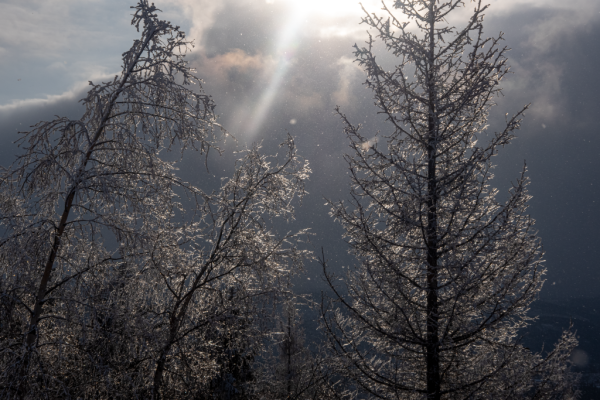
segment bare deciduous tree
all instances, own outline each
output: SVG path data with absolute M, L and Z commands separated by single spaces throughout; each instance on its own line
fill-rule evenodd
M 123 72 L 110 81 L 94 86 L 83 101 L 87 111 L 79 121 L 62 118 L 38 124 L 20 140 L 24 152 L 0 178 L 0 213 L 2 233 L 0 244 L 0 398 L 194 398 L 219 370 L 215 333 L 226 335 L 244 326 L 258 349 L 262 341 L 258 308 L 274 300 L 306 253 L 296 248 L 302 232 L 278 235 L 270 228 L 272 218 L 293 218 L 293 200 L 304 195 L 304 182 L 310 171 L 307 163 L 298 157 L 291 137 L 282 144 L 285 154 L 272 158 L 261 155 L 258 145 L 242 153 L 231 178 L 224 179 L 219 190 L 207 192 L 182 180 L 176 173 L 176 163 L 165 158 L 166 151 L 194 149 L 203 154 L 216 147 L 214 103 L 202 90 L 201 83 L 183 59 L 190 46 L 180 28 L 158 18 L 156 7 L 143 0 L 136 5 L 132 23 L 142 35 L 123 56 Z
M 505 127 L 491 136 L 487 144 L 481 146 L 477 140 L 486 138 L 488 113 L 501 89 L 498 84 L 508 71 L 505 47 L 500 46 L 502 36 L 487 39 L 483 32 L 483 15 L 487 7 L 481 1 L 395 0 L 394 5 L 400 12 L 398 16 L 384 4 L 386 18 L 367 13 L 363 20 L 399 63 L 390 70 L 377 62 L 374 50 L 376 39 L 369 35 L 366 48 L 355 46 L 356 59 L 367 73 L 366 85 L 373 91 L 376 105 L 392 131 L 374 140 L 339 111 L 352 152 L 346 157 L 353 187 L 351 204 L 333 203 L 332 215 L 344 225 L 347 239 L 360 264 L 346 277 L 347 292 L 336 288 L 333 276 L 325 273 L 342 309 L 324 305 L 324 321 L 340 369 L 372 397 L 386 399 L 470 399 L 563 398 L 572 395 L 567 367 L 569 353 L 577 343 L 573 334 L 567 332 L 546 359 L 519 345 L 518 331 L 528 325 L 527 309 L 543 286 L 542 246 L 527 212 L 527 199 L 525 168 L 503 204 L 496 200 L 497 191 L 491 188 L 492 156 L 511 141 L 526 107 L 507 119 Z M 447 21 L 458 21 L 468 7 L 474 8 L 460 29 Z
M 169 322 L 165 326 L 163 343 L 154 374 L 154 398 L 158 398 L 165 373 L 170 373 L 170 383 L 166 385 L 167 398 L 183 398 L 182 392 L 190 389 L 177 384 L 178 377 L 190 364 L 184 359 L 194 353 L 194 347 L 199 348 L 212 338 L 207 328 L 222 327 L 220 337 L 226 337 L 233 346 L 233 338 L 244 337 L 244 342 L 224 351 L 235 354 L 260 350 L 266 330 L 262 328 L 261 317 L 268 317 L 262 306 L 275 300 L 289 288 L 289 278 L 294 270 L 299 270 L 307 251 L 298 250 L 297 243 L 307 232 L 303 231 L 294 234 L 276 235 L 269 227 L 268 217 L 293 218 L 293 208 L 291 203 L 296 196 L 304 194 L 303 183 L 309 172 L 307 164 L 297 157 L 293 142 L 289 139 L 281 145 L 288 148 L 280 163 L 273 164 L 268 157 L 260 155 L 257 148 L 248 151 L 231 178 L 226 179 L 220 191 L 206 197 L 201 210 L 202 221 L 193 226 L 197 229 L 194 237 L 186 238 L 185 253 L 173 252 L 169 245 L 161 258 L 154 253 L 151 262 L 155 277 L 147 280 L 156 284 L 153 293 L 163 292 L 153 300 L 156 315 L 169 315 Z

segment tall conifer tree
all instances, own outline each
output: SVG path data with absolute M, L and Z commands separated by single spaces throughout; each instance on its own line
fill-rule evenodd
M 374 93 L 375 104 L 391 129 L 374 140 L 339 111 L 352 150 L 346 158 L 352 182 L 351 204 L 333 203 L 332 215 L 344 225 L 350 246 L 360 263 L 346 278 L 347 295 L 335 288 L 331 274 L 327 276 L 343 308 L 324 312 L 325 322 L 340 368 L 370 394 L 383 399 L 468 399 L 563 398 L 570 393 L 566 359 L 577 340 L 568 332 L 546 359 L 519 345 L 518 332 L 528 324 L 528 306 L 537 296 L 543 285 L 542 246 L 526 210 L 528 198 L 525 167 L 503 203 L 497 200 L 497 190 L 490 187 L 494 155 L 512 140 L 526 107 L 506 119 L 505 125 L 493 134 L 486 133 L 489 113 L 495 97 L 501 94 L 500 81 L 510 71 L 501 37 L 485 37 L 482 20 L 487 6 L 480 1 L 442 0 L 396 0 L 394 12 L 384 5 L 385 17 L 367 13 L 362 22 L 377 34 L 360 47 L 355 45 L 355 57 L 367 74 L 366 84 Z M 379 40 L 397 60 L 397 66 L 389 71 L 376 58 L 373 46 Z M 473 11 L 460 28 L 452 26 L 469 8 Z

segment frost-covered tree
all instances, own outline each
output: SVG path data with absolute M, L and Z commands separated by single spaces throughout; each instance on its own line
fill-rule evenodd
M 285 287 L 291 270 L 297 270 L 304 253 L 296 248 L 298 234 L 279 235 L 270 229 L 272 217 L 293 218 L 293 200 L 304 193 L 303 183 L 310 171 L 306 162 L 298 157 L 291 137 L 282 144 L 284 152 L 274 159 L 260 154 L 258 146 L 242 152 L 232 177 L 223 180 L 219 189 L 207 191 L 183 181 L 176 173 L 177 162 L 167 152 L 195 150 L 206 155 L 211 148 L 218 151 L 214 105 L 183 58 L 191 45 L 180 28 L 158 18 L 155 5 L 139 0 L 132 22 L 142 35 L 123 56 L 122 73 L 110 81 L 92 86 L 83 102 L 86 111 L 80 120 L 61 118 L 37 124 L 20 139 L 22 153 L 11 167 L 1 172 L 0 187 L 0 398 L 193 398 L 218 371 L 219 343 L 213 339 L 216 331 L 235 330 L 241 326 L 257 332 L 255 341 L 261 342 L 256 308 L 275 299 L 280 287 Z
M 73 391 L 78 395 L 93 397 L 98 389 L 105 398 L 116 392 L 127 398 L 237 398 L 251 392 L 252 374 L 254 356 L 262 351 L 271 309 L 281 293 L 287 291 L 291 270 L 298 270 L 305 252 L 297 249 L 296 243 L 302 233 L 279 235 L 269 228 L 271 216 L 292 217 L 291 202 L 302 188 L 302 181 L 307 173 L 306 164 L 297 158 L 292 141 L 288 140 L 282 145 L 288 151 L 276 158 L 261 156 L 256 148 L 246 151 L 232 177 L 224 179 L 221 189 L 204 195 L 203 206 L 190 224 L 180 224 L 150 233 L 149 248 L 115 273 L 107 274 L 106 282 L 100 281 L 94 289 L 87 292 L 87 309 L 98 315 L 92 322 L 84 311 L 78 314 L 80 320 L 71 331 L 72 336 L 78 338 L 78 345 L 69 359 L 77 359 L 80 364 L 75 373 L 85 367 L 86 385 Z
M 309 171 L 307 164 L 297 156 L 291 137 L 281 146 L 288 151 L 278 158 L 261 156 L 256 148 L 249 150 L 239 162 L 233 176 L 224 180 L 221 190 L 205 196 L 200 221 L 195 224 L 195 237 L 188 237 L 182 253 L 166 251 L 163 260 L 157 253 L 151 258 L 148 282 L 153 282 L 153 314 L 161 317 L 149 325 L 166 324 L 161 335 L 159 357 L 154 371 L 153 398 L 161 398 L 159 388 L 164 386 L 164 398 L 184 398 L 183 393 L 192 392 L 193 385 L 179 377 L 187 369 L 192 376 L 186 380 L 200 382 L 214 374 L 190 366 L 191 359 L 198 356 L 197 365 L 202 364 L 202 354 L 209 354 L 211 368 L 222 380 L 230 376 L 239 382 L 249 371 L 253 353 L 259 352 L 266 332 L 262 318 L 269 318 L 268 307 L 288 290 L 291 271 L 300 269 L 302 260 L 307 254 L 296 246 L 305 231 L 278 235 L 269 228 L 269 217 L 293 218 L 292 200 L 298 195 L 303 195 L 303 183 Z M 162 315 L 169 315 L 168 322 Z
M 346 388 L 340 377 L 335 375 L 327 362 L 327 355 L 323 348 L 322 343 L 308 342 L 304 332 L 301 314 L 300 304 L 306 300 L 296 297 L 291 297 L 286 300 L 277 321 L 266 353 L 256 374 L 258 398 L 269 400 L 283 399 L 298 400 L 321 399 L 326 400 L 341 399 L 350 400 L 354 398 Z
M 351 203 L 333 203 L 332 215 L 343 224 L 351 250 L 360 264 L 346 276 L 344 290 L 336 288 L 334 276 L 325 272 L 340 308 L 324 305 L 324 321 L 340 372 L 352 378 L 362 390 L 377 399 L 471 399 L 566 398 L 572 395 L 567 371 L 568 357 L 577 340 L 568 332 L 547 356 L 533 354 L 519 343 L 519 330 L 528 325 L 527 310 L 543 286 L 542 247 L 528 213 L 525 168 L 503 202 L 497 201 L 497 190 L 491 187 L 493 156 L 512 140 L 525 108 L 508 118 L 503 128 L 493 134 L 486 133 L 488 114 L 496 96 L 501 95 L 500 81 L 508 72 L 506 48 L 501 46 L 502 35 L 488 38 L 483 33 L 483 16 L 487 6 L 480 1 L 446 0 L 395 0 L 398 15 L 384 4 L 385 17 L 367 13 L 363 20 L 375 33 L 363 47 L 355 46 L 356 61 L 366 70 L 366 86 L 373 91 L 376 106 L 391 130 L 374 139 L 340 112 L 352 152 L 346 157 L 352 182 Z M 398 64 L 390 69 L 376 60 L 374 45 L 379 39 Z

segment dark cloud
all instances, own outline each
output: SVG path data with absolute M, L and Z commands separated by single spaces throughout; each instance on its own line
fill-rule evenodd
M 13 162 L 14 156 L 18 150 L 16 146 L 12 143 L 21 137 L 18 132 L 30 131 L 31 126 L 41 121 L 53 120 L 57 116 L 65 116 L 74 119 L 79 119 L 84 110 L 83 106 L 77 101 L 84 96 L 87 90 L 84 86 L 79 88 L 65 93 L 59 96 L 54 96 L 47 99 L 43 99 L 23 101 L 4 106 L 0 106 L 0 165 L 7 166 Z
M 600 60 L 596 38 L 600 37 L 600 17 L 589 15 L 581 25 L 577 16 L 570 10 L 549 11 L 533 8 L 492 20 L 492 28 L 502 27 L 506 32 L 506 43 L 514 49 L 509 53 L 516 75 L 508 78 L 509 86 L 497 109 L 513 112 L 521 105 L 532 102 L 532 109 L 527 115 L 514 143 L 502 151 L 498 158 L 497 181 L 499 187 L 507 187 L 510 181 L 515 180 L 526 159 L 531 180 L 530 193 L 533 197 L 530 203 L 530 212 L 535 219 L 546 249 L 547 282 L 541 296 L 548 298 L 596 294 L 600 279 L 599 251 L 596 243 L 598 238 L 600 181 L 597 173 L 600 169 L 600 129 L 596 117 L 600 111 L 600 80 L 593 73 Z M 553 31 L 546 32 L 548 42 L 540 43 L 544 31 L 535 31 L 548 25 L 548 20 L 557 23 Z

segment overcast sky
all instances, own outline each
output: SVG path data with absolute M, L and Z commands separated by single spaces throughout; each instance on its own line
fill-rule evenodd
M 365 76 L 353 60 L 352 45 L 366 40 L 366 26 L 358 24 L 362 11 L 355 0 L 158 0 L 154 3 L 163 11 L 163 18 L 181 26 L 196 43 L 188 58 L 216 102 L 221 122 L 241 144 L 262 141 L 268 152 L 290 132 L 295 138 L 302 155 L 310 161 L 313 171 L 308 187 L 310 192 L 298 212 L 296 226 L 310 226 L 315 234 L 311 245 L 315 251 L 323 247 L 330 262 L 338 267 L 352 262 L 340 237 L 341 229 L 328 217 L 324 197 L 334 200 L 347 198 L 348 184 L 343 154 L 348 147 L 339 120 L 332 112 L 338 104 L 353 122 L 364 122 L 366 130 L 386 132 L 389 128 L 375 115 L 371 93 L 361 85 Z M 600 220 L 600 98 L 600 3 L 596 0 L 492 0 L 484 24 L 486 34 L 491 36 L 503 31 L 513 73 L 502 82 L 505 94 L 492 114 L 490 130 L 499 129 L 500 116 L 518 111 L 524 104 L 533 103 L 516 140 L 498 155 L 495 184 L 502 193 L 516 179 L 526 159 L 532 184 L 530 208 L 546 250 L 547 281 L 541 296 L 548 299 L 567 296 L 596 295 L 600 282 L 599 224 Z M 76 101 L 83 97 L 89 80 L 98 82 L 120 72 L 121 55 L 138 35 L 130 24 L 132 3 L 121 0 L 0 0 L 0 141 L 0 165 L 12 163 L 16 132 L 54 114 L 79 119 L 82 110 Z M 297 285 L 303 290 L 316 290 L 322 286 L 318 264 L 310 264 Z M 185 161 L 182 173 L 192 180 L 201 163 L 193 157 Z M 379 1 L 366 0 L 361 3 L 370 11 L 379 11 Z M 380 56 L 385 62 L 394 62 L 383 50 Z M 233 158 L 225 156 L 217 165 L 228 164 Z

